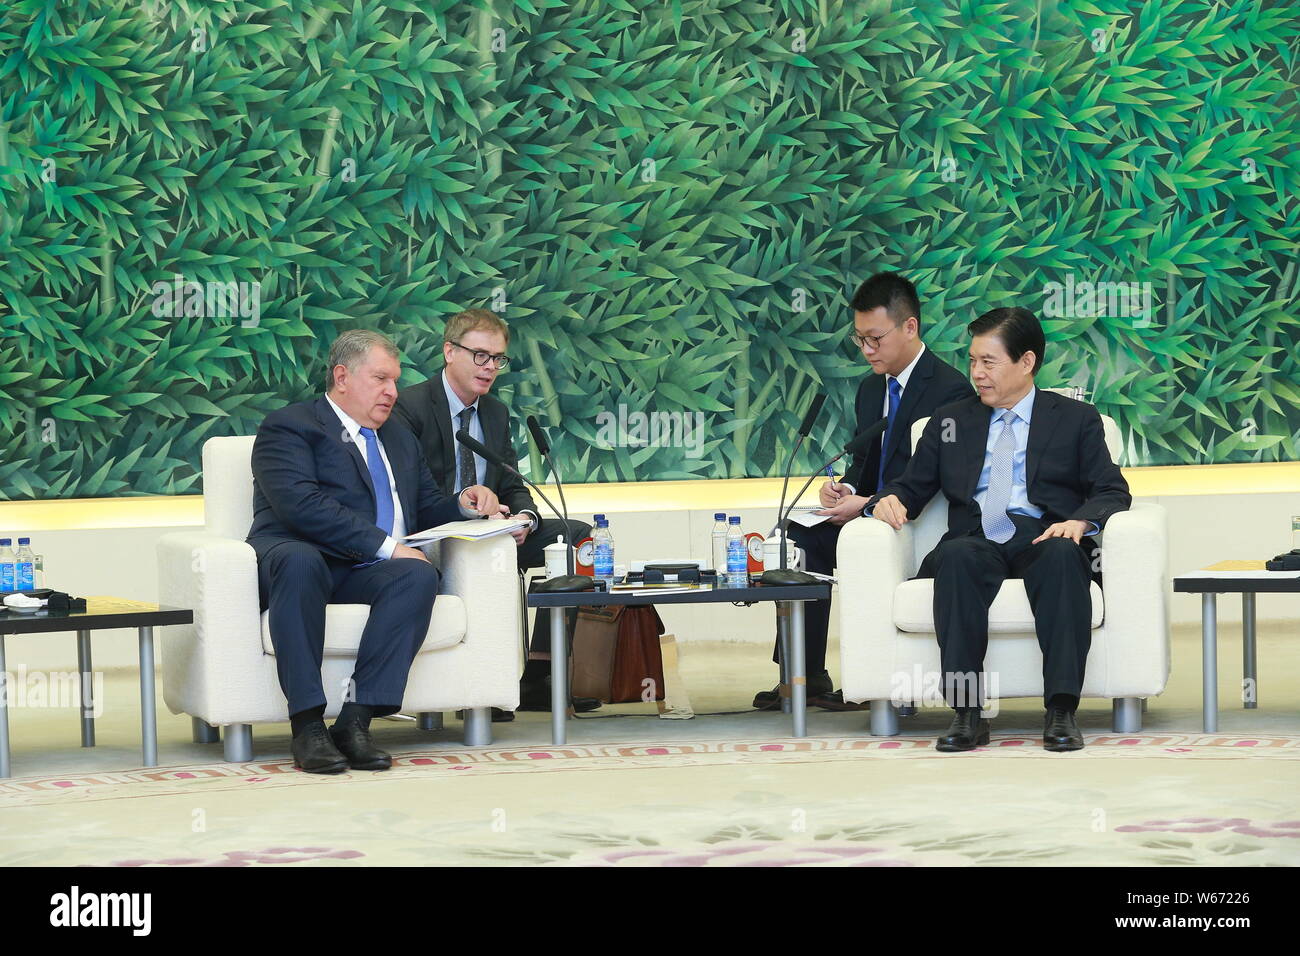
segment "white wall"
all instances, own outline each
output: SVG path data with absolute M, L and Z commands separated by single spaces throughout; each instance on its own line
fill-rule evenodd
M 1290 549 L 1290 516 L 1300 514 L 1300 491 L 1231 496 L 1177 496 L 1137 499 L 1158 503 L 1169 509 L 1171 572 L 1178 573 L 1226 559 L 1262 559 Z M 35 549 L 46 556 L 47 584 L 75 595 L 111 595 L 147 601 L 157 601 L 156 541 L 174 528 L 137 528 L 109 530 L 29 532 Z M 635 558 L 709 557 L 713 514 L 726 504 L 710 501 L 703 510 L 609 511 L 619 564 Z M 775 631 L 773 610 L 767 604 L 746 609 L 718 606 L 664 606 L 660 613 L 669 631 L 682 641 L 703 640 L 749 641 L 770 645 Z M 9 668 L 73 669 L 76 662 L 73 634 L 6 637 Z M 137 662 L 135 631 L 95 632 L 93 650 L 95 667 L 134 666 Z M 1257 598 L 1260 620 L 1296 620 L 1300 631 L 1300 595 L 1270 594 Z M 1172 619 L 1176 623 L 1195 623 L 1200 621 L 1200 597 L 1174 594 Z M 766 531 L 772 526 L 776 508 L 744 510 L 744 529 Z M 1229 627 L 1240 620 L 1240 599 L 1233 594 L 1220 597 L 1220 622 Z M 832 638 L 836 631 L 836 615 L 832 613 Z

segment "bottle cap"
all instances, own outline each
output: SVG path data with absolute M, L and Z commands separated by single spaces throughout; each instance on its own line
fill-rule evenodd
M 739 525 L 741 521 L 740 516 L 731 516 L 729 520 L 730 524 L 735 525 Z
M 726 521 L 728 516 L 724 513 L 715 513 L 715 520 L 722 521 Z
M 19 546 L 26 545 L 30 543 L 30 538 L 26 537 L 22 537 L 18 539 Z
M 593 520 L 598 523 L 606 519 L 604 514 L 593 514 Z
M 11 545 L 11 538 L 0 538 L 0 547 L 7 547 Z

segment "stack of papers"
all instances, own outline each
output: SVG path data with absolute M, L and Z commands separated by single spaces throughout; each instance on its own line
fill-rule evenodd
M 531 522 L 527 519 L 468 519 L 447 523 L 430 529 L 406 536 L 402 542 L 411 545 L 425 544 L 448 538 L 467 540 L 477 540 L 511 532 L 516 529 L 530 526 Z

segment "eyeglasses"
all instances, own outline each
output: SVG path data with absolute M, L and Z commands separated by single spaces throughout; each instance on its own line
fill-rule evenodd
M 856 333 L 856 331 L 850 334 L 849 338 L 857 348 L 869 347 L 873 350 L 878 349 L 880 344 L 880 340 L 898 327 L 896 326 L 879 336 L 867 335 L 863 336 Z
M 474 364 L 478 366 L 486 366 L 490 359 L 497 370 L 504 370 L 509 364 L 509 357 L 504 354 L 494 354 L 481 350 L 470 349 L 453 340 L 450 344 L 471 353 Z

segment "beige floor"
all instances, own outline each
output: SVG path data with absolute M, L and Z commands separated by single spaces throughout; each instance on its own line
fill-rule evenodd
M 377 722 L 377 738 L 400 759 L 392 772 L 320 778 L 287 767 L 288 728 L 257 728 L 253 765 L 225 765 L 218 746 L 190 743 L 188 719 L 160 713 L 160 769 L 139 770 L 137 685 L 133 673 L 109 674 L 95 749 L 81 750 L 74 710 L 12 708 L 13 779 L 0 782 L 0 864 L 168 862 L 187 865 L 429 864 L 698 865 L 1257 864 L 1300 864 L 1300 623 L 1262 627 L 1260 709 L 1245 711 L 1239 705 L 1240 637 L 1226 632 L 1220 650 L 1220 734 L 1200 735 L 1200 633 L 1181 628 L 1173 639 L 1173 675 L 1166 695 L 1151 702 L 1142 733 L 1119 739 L 1109 733 L 1109 705 L 1085 701 L 1080 717 L 1090 746 L 1078 755 L 1048 755 L 1034 744 L 1042 713 L 1035 701 L 1004 701 L 992 747 L 974 754 L 939 756 L 931 746 L 947 715 L 931 711 L 903 721 L 903 735 L 890 741 L 865 736 L 866 714 L 809 712 L 810 739 L 793 742 L 782 714 L 747 712 L 672 722 L 648 715 L 648 704 L 604 709 L 627 716 L 571 720 L 569 747 L 550 748 L 548 715 L 531 713 L 495 727 L 493 747 L 475 751 L 459 744 L 460 724 L 448 715 L 446 730 L 429 735 L 408 724 Z M 686 644 L 681 667 L 696 711 L 746 711 L 754 690 L 774 683 L 773 666 L 755 645 Z

